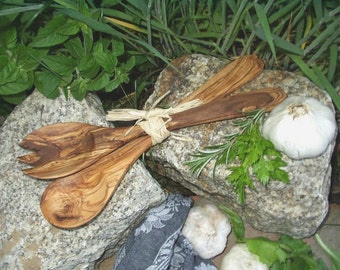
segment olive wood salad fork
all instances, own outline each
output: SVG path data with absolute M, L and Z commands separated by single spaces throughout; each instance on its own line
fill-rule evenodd
M 152 146 L 152 138 L 143 131 L 139 126 L 114 128 L 96 126 L 83 123 L 60 123 L 46 126 L 34 131 L 25 137 L 19 145 L 34 152 L 18 158 L 18 160 L 32 166 L 32 168 L 23 170 L 25 174 L 40 179 L 56 179 L 48 185 L 42 196 L 40 205 L 43 214 L 50 223 L 61 228 L 73 228 L 81 226 L 89 222 L 101 212 L 117 188 L 129 169 L 142 154 Z M 181 104 L 194 100 L 199 100 L 202 105 L 180 112 L 171 115 L 171 121 L 166 123 L 166 129 L 171 130 L 196 125 L 240 117 L 247 111 L 258 109 L 269 111 L 286 98 L 286 94 L 281 89 L 269 88 L 240 93 L 234 93 L 237 89 L 257 76 L 263 70 L 263 61 L 254 55 L 250 55 L 239 58 L 227 66 L 184 100 Z

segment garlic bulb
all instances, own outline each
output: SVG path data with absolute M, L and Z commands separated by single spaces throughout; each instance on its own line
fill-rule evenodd
M 333 111 L 327 106 L 316 99 L 311 97 L 291 96 L 284 101 L 272 110 L 268 117 L 265 121 L 262 129 L 262 133 L 264 137 L 272 142 L 276 148 L 284 153 L 290 158 L 295 159 L 313 158 L 321 155 L 325 152 L 329 145 L 335 138 L 337 131 L 337 125 Z
M 206 204 L 192 207 L 189 212 L 187 219 L 182 230 L 183 235 L 188 239 L 193 246 L 198 255 L 205 259 L 209 259 L 214 257 L 223 252 L 226 246 L 228 236 L 231 231 L 231 226 L 228 217 L 213 204 Z
M 247 245 L 243 243 L 239 243 L 241 244 L 235 244 L 231 249 L 223 258 L 220 270 L 231 270 L 235 269 L 240 270 L 268 270 L 268 266 L 260 261 L 259 257 L 249 251 Z

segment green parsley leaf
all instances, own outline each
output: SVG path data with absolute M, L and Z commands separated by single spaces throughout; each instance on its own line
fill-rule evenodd
M 286 164 L 282 159 L 282 154 L 274 146 L 270 141 L 262 137 L 259 127 L 259 121 L 265 113 L 261 110 L 246 114 L 244 119 L 234 121 L 234 125 L 240 127 L 240 131 L 225 137 L 226 142 L 218 145 L 208 146 L 192 155 L 194 159 L 185 163 L 190 167 L 192 173 L 200 174 L 206 165 L 212 161 L 215 161 L 214 170 L 214 176 L 217 165 L 226 165 L 232 173 L 227 177 L 227 181 L 233 186 L 240 203 L 244 203 L 245 199 L 245 188 L 256 189 L 252 179 L 254 175 L 263 185 L 267 185 L 271 179 L 287 183 L 289 182 L 288 173 L 282 169 Z
M 250 252 L 259 256 L 261 262 L 265 263 L 269 266 L 273 264 L 278 261 L 278 262 L 283 263 L 287 258 L 288 257 L 285 251 L 280 247 L 280 243 L 276 241 L 269 240 L 268 238 L 262 237 L 258 237 L 254 238 L 248 239 L 246 241 L 248 248 Z

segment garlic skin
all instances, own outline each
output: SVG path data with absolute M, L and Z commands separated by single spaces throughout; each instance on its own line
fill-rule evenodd
M 227 238 L 231 231 L 231 226 L 228 217 L 216 206 L 212 204 L 205 204 L 192 207 L 189 212 L 188 216 L 182 230 L 183 235 L 188 239 L 193 246 L 198 255 L 205 259 L 210 259 L 222 253 L 226 246 Z
M 235 244 L 231 249 L 223 258 L 220 270 L 269 270 L 268 266 L 260 261 L 258 256 L 254 254 L 249 251 L 247 245 L 243 243 L 239 243 L 241 244 Z
M 293 159 L 315 158 L 323 154 L 327 149 L 330 144 L 334 140 L 337 133 L 337 125 L 333 111 L 327 106 L 316 99 L 311 97 L 291 96 L 273 109 L 263 124 L 262 135 L 273 143 L 276 148 L 281 151 L 289 157 Z

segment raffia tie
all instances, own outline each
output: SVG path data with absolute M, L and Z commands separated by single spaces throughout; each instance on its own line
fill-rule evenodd
M 180 112 L 196 107 L 203 103 L 197 99 L 192 101 L 186 102 L 177 106 L 173 108 L 171 107 L 166 109 L 156 108 L 152 108 L 149 110 L 123 109 L 116 109 L 109 111 L 106 117 L 107 121 L 132 121 L 137 120 L 135 124 L 139 126 L 151 137 L 153 145 L 160 143 L 172 134 L 166 127 L 166 124 L 171 121 L 171 115 Z M 156 101 L 153 107 L 157 106 L 158 102 Z M 166 119 L 165 121 L 162 119 Z M 132 130 L 130 129 L 128 132 Z

